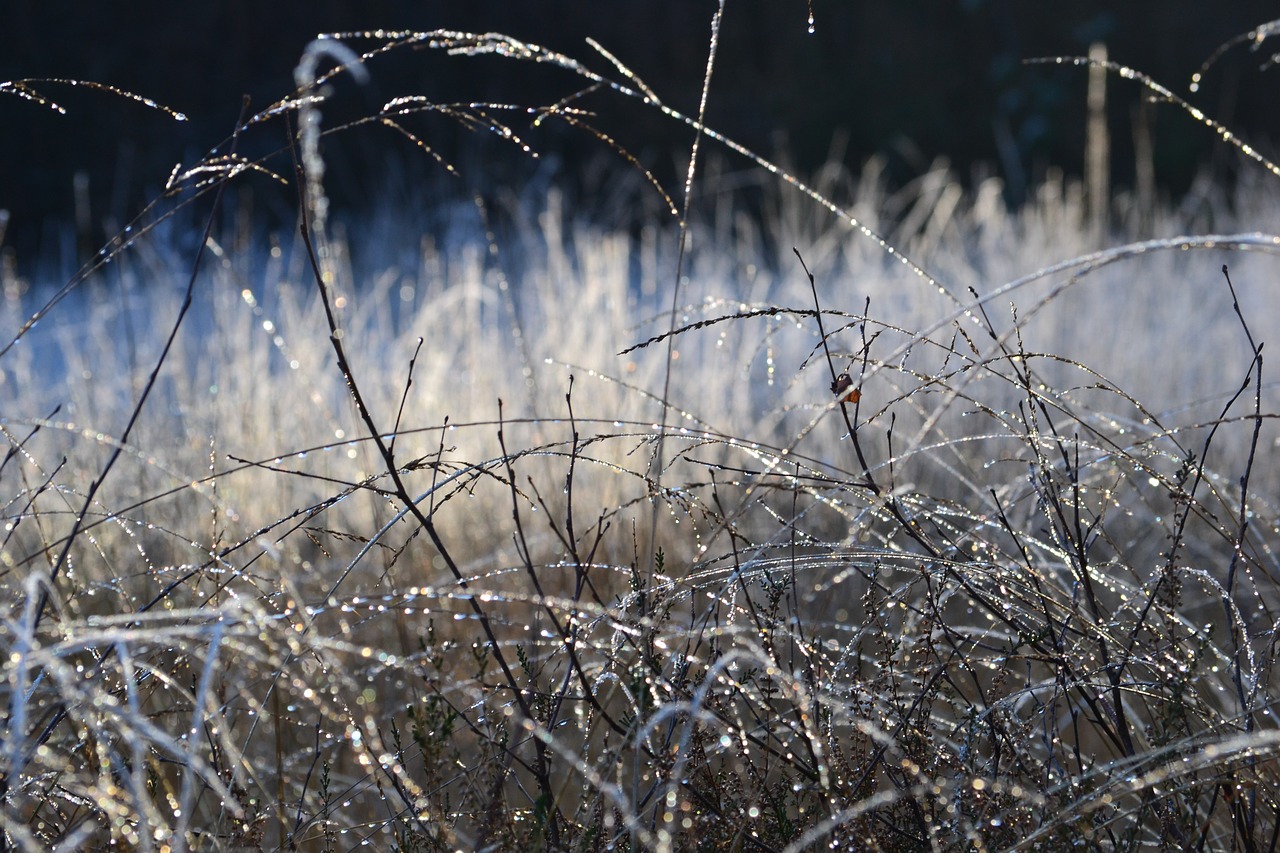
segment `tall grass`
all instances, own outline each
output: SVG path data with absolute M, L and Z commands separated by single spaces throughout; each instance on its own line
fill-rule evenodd
M 686 193 L 668 193 L 675 217 L 611 231 L 568 209 L 555 189 L 504 206 L 460 206 L 450 235 L 421 233 L 411 210 L 354 223 L 323 211 L 313 73 L 293 96 L 244 122 L 221 152 L 172 177 L 169 193 L 61 289 L 6 274 L 0 360 L 5 683 L 0 778 L 5 846 L 17 849 L 759 849 L 1275 849 L 1277 836 L 1276 615 L 1276 391 L 1261 357 L 1280 316 L 1267 288 L 1275 269 L 1277 207 L 1269 184 L 1210 189 L 1154 212 L 1116 198 L 1111 248 L 1099 249 L 1080 186 L 1050 174 L 1025 208 L 1010 213 L 994 177 L 966 192 L 943 165 L 894 190 L 873 159 L 856 176 L 834 165 L 806 178 L 748 159 L 692 159 Z M 606 53 L 607 79 L 574 60 L 501 37 L 438 33 L 373 37 L 369 74 L 381 52 L 426 46 L 556 64 L 604 91 L 698 128 L 703 145 L 744 152 L 666 105 Z M 299 187 L 300 236 L 266 237 L 210 210 L 215 195 L 269 172 Z M 496 107 L 400 100 L 331 132 L 362 133 L 381 122 L 428 146 L 405 111 L 442 115 L 522 144 L 526 131 Z M 293 149 L 252 163 L 229 154 L 245 136 L 287 118 L 303 131 Z M 534 116 L 588 124 L 571 98 Z M 860 396 L 837 402 L 830 388 L 846 372 Z

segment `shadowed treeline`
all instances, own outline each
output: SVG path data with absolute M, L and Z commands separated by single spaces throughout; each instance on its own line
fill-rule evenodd
M 1068 6 L 978 0 L 925 4 L 858 4 L 812 0 L 817 32 L 808 35 L 804 0 L 733 0 L 713 89 L 711 124 L 757 150 L 784 148 L 802 171 L 827 161 L 836 138 L 845 162 L 856 166 L 873 153 L 888 153 L 892 178 L 904 181 L 925 172 L 934 159 L 945 155 L 963 176 L 974 162 L 992 163 L 1005 179 L 1010 202 L 1019 202 L 1049 164 L 1078 173 L 1082 157 L 1085 75 L 1079 70 L 1027 66 L 1021 60 L 1039 56 L 1085 54 L 1093 41 L 1106 41 L 1113 60 L 1140 68 L 1182 94 L 1193 70 L 1221 43 L 1275 16 L 1268 4 L 1254 0 L 1223 7 L 1196 2 L 1073 3 Z M 158 188 L 176 161 L 191 162 L 230 131 L 243 94 L 259 109 L 285 87 L 302 48 L 316 33 L 366 28 L 499 30 L 605 66 L 583 41 L 597 38 L 678 109 L 692 108 L 705 56 L 712 2 L 682 0 L 597 4 L 495 0 L 464 3 L 384 1 L 365 3 L 167 3 L 145 0 L 124 13 L 112 6 L 15 2 L 0 8 L 0 81 L 53 76 L 113 84 L 171 105 L 193 119 L 182 127 L 116 98 L 49 87 L 69 113 L 62 117 L 15 98 L 0 98 L 0 207 L 12 213 L 6 241 L 24 256 L 52 253 L 77 211 L 73 176 L 83 173 L 80 214 L 100 231 L 103 220 L 124 221 Z M 373 88 L 353 95 L 363 111 L 396 95 L 421 94 L 442 101 L 550 102 L 566 94 L 564 74 L 514 73 L 507 63 L 416 54 L 395 57 L 378 70 Z M 1277 119 L 1257 66 L 1266 58 L 1242 48 L 1225 57 L 1195 101 L 1205 111 L 1255 140 L 1274 134 Z M 1183 189 L 1212 152 L 1211 133 L 1156 111 L 1156 180 L 1173 192 Z M 659 157 L 682 132 L 654 114 L 630 114 L 604 126 L 660 173 L 674 166 Z M 1112 154 L 1117 184 L 1132 182 L 1131 114 L 1142 93 L 1112 81 Z M 602 147 L 580 133 L 539 137 L 538 148 L 577 161 Z M 473 145 L 474 136 L 449 125 L 430 141 L 448 158 Z M 400 140 L 370 153 L 385 175 L 387 160 L 418 160 Z M 361 172 L 355 170 L 333 188 L 338 201 L 361 203 Z

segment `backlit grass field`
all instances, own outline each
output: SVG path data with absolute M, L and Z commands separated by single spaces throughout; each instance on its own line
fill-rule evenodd
M 294 94 L 245 122 L 216 154 L 174 173 L 167 193 L 79 273 L 43 281 L 0 267 L 0 576 L 4 681 L 0 776 L 4 846 L 15 849 L 790 850 L 1275 849 L 1280 825 L 1275 624 L 1280 613 L 1276 387 L 1264 358 L 1280 324 L 1280 206 L 1265 162 L 1237 187 L 1204 187 L 1151 211 L 1121 192 L 1100 235 L 1079 185 L 1050 172 L 1026 207 L 1010 212 L 995 177 L 965 186 L 941 164 L 904 188 L 888 187 L 879 162 L 803 176 L 779 170 L 668 107 L 605 53 L 580 62 L 494 35 L 359 34 L 310 50 Z M 668 188 L 670 211 L 615 229 L 573 209 L 558 188 L 518 188 L 454 208 L 443 230 L 399 203 L 361 220 L 325 210 L 323 130 L 355 139 L 379 123 L 422 145 L 414 120 L 443 116 L 522 145 L 531 119 L 590 124 L 571 99 L 533 113 L 399 98 L 368 118 L 327 127 L 316 74 L 376 74 L 379 55 L 418 45 L 554 64 L 570 79 L 686 124 L 698 141 L 685 187 Z M 284 181 L 297 189 L 300 232 L 268 235 L 234 215 L 238 189 L 251 181 Z M 235 157 L 241 138 L 288 121 L 297 142 L 263 161 Z M 617 180 L 647 184 L 621 152 Z M 832 388 L 846 372 L 858 394 L 838 399 Z

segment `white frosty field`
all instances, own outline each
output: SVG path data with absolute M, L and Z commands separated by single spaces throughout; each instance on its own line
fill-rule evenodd
M 891 190 L 874 160 L 855 176 L 830 166 L 809 183 L 885 238 L 890 250 L 783 182 L 713 167 L 695 183 L 684 244 L 672 217 L 611 231 L 568 207 L 557 190 L 524 190 L 500 210 L 458 205 L 445 228 L 421 228 L 422 210 L 392 208 L 354 220 L 335 213 L 316 258 L 298 237 L 268 235 L 225 216 L 203 241 L 199 216 L 184 213 L 140 236 L 89 274 L 0 279 L 0 589 L 4 593 L 0 820 L 12 848 L 542 850 L 1020 849 L 1265 846 L 1280 818 L 1276 723 L 1278 393 L 1266 346 L 1280 330 L 1280 210 L 1270 177 L 1230 189 L 1200 185 L 1182 203 L 1141 211 L 1121 193 L 1104 234 L 1087 220 L 1080 187 L 1050 175 L 1023 209 L 1010 213 L 995 179 L 966 189 L 943 167 Z M 764 186 L 749 213 L 731 187 Z M 844 372 L 857 393 L 838 402 L 832 383 Z

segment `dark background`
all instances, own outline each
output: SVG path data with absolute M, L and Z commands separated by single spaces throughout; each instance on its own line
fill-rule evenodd
M 1049 3 L 1026 0 L 874 0 L 812 0 L 817 33 L 808 35 L 806 0 L 728 0 L 709 112 L 710 124 L 767 156 L 784 156 L 803 173 L 823 163 L 839 135 L 848 135 L 842 158 L 855 167 L 873 152 L 888 155 L 892 178 L 906 181 L 945 155 L 963 177 L 982 162 L 1005 178 L 1013 205 L 1050 164 L 1078 175 L 1084 146 L 1085 70 L 1025 64 L 1029 57 L 1084 54 L 1094 40 L 1106 41 L 1112 59 L 1146 72 L 1263 148 L 1277 135 L 1276 76 L 1259 69 L 1279 39 L 1256 52 L 1238 46 L 1216 65 L 1201 93 L 1188 95 L 1189 77 L 1219 44 L 1277 16 L 1273 4 L 1254 0 L 1217 4 L 1196 0 Z M 69 110 L 66 117 L 13 96 L 0 96 L 0 207 L 12 213 L 5 242 L 26 257 L 56 252 L 75 214 L 73 174 L 87 175 L 94 229 L 130 218 L 161 186 L 176 162 L 189 165 L 231 133 L 244 94 L 260 109 L 292 90 L 292 70 L 310 37 L 321 32 L 374 28 L 497 31 L 557 49 L 612 77 L 617 74 L 583 42 L 593 36 L 629 65 L 674 108 L 695 112 L 715 5 L 711 0 L 371 0 L 359 3 L 334 0 L 91 3 L 8 0 L 0 5 L 0 81 L 47 77 L 83 79 L 120 86 L 181 110 L 192 119 L 184 124 L 111 95 L 47 84 L 38 87 Z M 373 85 L 362 88 L 343 81 L 325 120 L 370 113 L 392 96 L 420 93 L 436 100 L 548 104 L 580 87 L 569 73 L 491 57 L 471 58 L 405 51 L 372 64 Z M 356 209 L 439 169 L 393 134 L 370 127 L 331 144 L 335 201 Z M 1177 195 L 1206 165 L 1228 178 L 1240 163 L 1212 134 L 1170 105 L 1155 107 L 1155 173 L 1162 190 Z M 691 134 L 652 110 L 614 97 L 589 101 L 602 110 L 598 123 L 662 177 L 675 175 Z M 504 146 L 481 140 L 448 121 L 415 127 L 446 156 L 490 181 L 506 180 L 516 158 Z M 1112 78 L 1109 88 L 1114 183 L 1132 182 L 1131 115 L 1143 92 L 1135 83 Z M 572 173 L 603 146 L 570 128 L 528 134 L 546 158 L 535 168 Z M 285 132 L 280 124 L 243 143 L 250 154 L 281 146 Z

